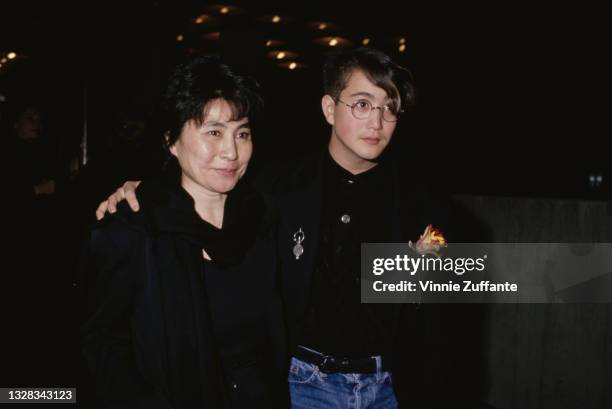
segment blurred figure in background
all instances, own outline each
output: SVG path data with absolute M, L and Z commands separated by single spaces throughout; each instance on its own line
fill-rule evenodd
M 17 172 L 11 174 L 19 193 L 23 195 L 22 198 L 43 195 L 53 195 L 55 191 L 55 181 L 53 177 L 53 157 L 46 140 L 42 139 L 43 125 L 40 109 L 33 105 L 26 105 L 18 112 L 13 125 L 14 136 L 9 143 L 10 153 Z
M 65 257 L 68 249 L 63 240 L 68 227 L 58 224 L 62 219 L 57 212 L 68 213 L 59 206 L 57 190 L 59 155 L 56 142 L 45 129 L 44 112 L 37 103 L 27 102 L 17 107 L 5 125 L 1 143 L 3 148 L 2 174 L 5 188 L 12 199 L 3 203 L 3 228 L 9 244 L 5 248 L 5 265 L 18 266 L 3 270 L 3 287 L 6 292 L 2 298 L 5 303 L 2 310 L 9 315 L 10 330 L 5 338 L 8 347 L 2 353 L 7 355 L 2 378 L 6 385 L 23 385 L 46 384 L 54 377 L 56 364 L 52 362 L 53 350 L 57 348 L 58 331 L 62 318 L 62 312 L 68 298 L 65 289 L 69 286 L 70 276 Z

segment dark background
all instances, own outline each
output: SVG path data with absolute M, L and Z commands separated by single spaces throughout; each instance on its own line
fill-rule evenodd
M 267 122 L 257 134 L 255 168 L 273 158 L 294 156 L 323 146 L 330 132 L 320 113 L 321 62 L 329 48 L 313 43 L 322 33 L 307 27 L 306 22 L 323 21 L 336 25 L 324 35 L 341 35 L 356 44 L 368 36 L 372 46 L 383 49 L 413 72 L 418 90 L 418 107 L 403 119 L 396 134 L 393 149 L 410 169 L 407 177 L 428 178 L 441 189 L 457 193 L 562 198 L 608 199 L 611 195 L 607 151 L 603 145 L 608 126 L 604 126 L 604 106 L 608 106 L 604 89 L 604 15 L 601 1 L 564 2 L 522 1 L 468 2 L 395 1 L 377 2 L 336 1 L 328 2 L 235 1 L 240 13 L 219 14 L 219 8 L 202 1 L 37 1 L 4 1 L 0 18 L 0 52 L 16 51 L 18 58 L 0 67 L 0 94 L 5 95 L 2 111 L 8 111 L 12 102 L 29 94 L 45 102 L 47 132 L 57 138 L 61 155 L 77 151 L 86 128 L 88 161 L 111 156 L 124 147 L 126 120 L 149 123 L 171 67 L 186 54 L 216 52 L 251 72 L 263 85 L 267 97 Z M 266 57 L 268 38 L 287 42 L 283 49 L 296 51 L 305 67 L 292 71 L 277 66 L 274 60 Z M 115 161 L 116 172 L 130 177 L 133 163 L 125 170 Z M 198 25 L 193 20 L 204 13 L 214 18 Z M 219 40 L 208 40 L 201 36 L 211 32 L 221 32 Z M 406 51 L 398 52 L 398 38 L 406 38 Z M 602 176 L 599 186 L 589 183 L 589 176 Z M 277 25 L 268 21 L 275 13 L 283 17 Z M 130 153 L 130 162 L 137 162 L 139 155 Z M 185 37 L 181 43 L 175 39 L 180 33 Z
M 413 72 L 418 92 L 417 107 L 400 120 L 390 151 L 405 165 L 405 178 L 426 179 L 433 187 L 461 195 L 466 206 L 481 217 L 495 234 L 493 242 L 610 241 L 610 162 L 603 138 L 610 136 L 603 108 L 608 106 L 604 58 L 609 48 L 603 28 L 607 22 L 602 1 L 515 1 L 467 2 L 401 1 L 371 2 L 343 1 L 328 2 L 234 1 L 243 13 L 219 14 L 220 7 L 201 1 L 58 1 L 24 0 L 3 2 L 0 6 L 0 58 L 12 50 L 18 57 L 0 66 L 0 137 L 8 137 L 15 107 L 32 100 L 43 108 L 46 137 L 55 141 L 49 153 L 61 168 L 74 156 L 87 163 L 76 178 L 59 185 L 49 227 L 36 226 L 22 257 L 16 252 L 14 268 L 4 259 L 0 288 L 12 293 L 4 312 L 11 314 L 3 342 L 17 334 L 11 347 L 0 350 L 14 359 L 14 369 L 0 376 L 1 386 L 78 386 L 81 403 L 92 397 L 88 376 L 78 355 L 76 268 L 82 233 L 93 218 L 94 206 L 126 179 L 140 177 L 158 165 L 155 148 L 160 137 L 154 126 L 156 104 L 172 67 L 186 55 L 215 52 L 252 73 L 263 84 L 267 104 L 265 121 L 255 135 L 255 169 L 278 159 L 290 159 L 323 147 L 330 134 L 318 107 L 322 93 L 321 64 L 329 48 L 314 43 L 323 34 L 307 27 L 306 22 L 321 21 L 337 26 L 326 34 L 342 36 L 358 45 L 365 36 Z M 488 308 L 481 335 L 466 329 L 466 344 L 482 345 L 482 360 L 466 367 L 466 379 L 486 366 L 489 404 L 501 408 L 610 408 L 612 371 L 612 309 L 606 304 L 542 305 L 498 305 Z M 269 38 L 287 42 L 283 49 L 297 52 L 303 68 L 290 71 L 266 56 Z M 14 219 L 17 231 L 23 231 L 22 220 L 2 211 L 6 225 Z M 213 18 L 199 25 L 193 20 L 205 13 Z M 398 52 L 399 38 L 406 38 L 406 52 Z M 278 25 L 269 22 L 275 13 L 283 17 Z M 589 177 L 602 176 L 601 184 L 590 184 Z M 202 37 L 220 31 L 218 41 Z M 1 356 L 0 369 L 12 368 Z

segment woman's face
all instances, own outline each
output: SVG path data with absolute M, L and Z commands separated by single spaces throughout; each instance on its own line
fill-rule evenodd
M 185 123 L 177 140 L 170 148 L 170 152 L 177 158 L 182 170 L 181 184 L 190 193 L 201 193 L 224 194 L 232 190 L 246 170 L 253 151 L 250 126 L 247 118 L 241 118 L 235 121 L 231 120 L 232 116 L 232 110 L 229 104 L 223 99 L 217 99 L 208 103 L 205 108 L 208 112 L 201 125 L 192 120 Z

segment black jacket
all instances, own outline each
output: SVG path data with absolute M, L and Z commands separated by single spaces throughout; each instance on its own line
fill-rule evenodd
M 480 323 L 480 308 L 471 306 L 396 304 L 394 310 L 392 337 L 389 341 L 387 357 L 392 361 L 393 385 L 401 407 L 440 408 L 459 402 L 469 405 L 478 392 L 479 379 L 469 379 L 470 386 L 463 389 L 470 373 L 477 372 L 480 377 L 478 357 L 464 365 L 464 360 L 479 354 L 477 343 L 471 343 L 470 331 L 477 331 Z M 296 338 L 309 302 L 312 277 L 315 266 L 320 224 L 322 154 L 316 154 L 286 168 L 270 170 L 266 177 L 265 189 L 274 196 L 277 207 L 277 251 L 281 266 L 282 290 L 286 313 L 290 352 L 296 345 Z M 404 177 L 397 163 L 389 163 L 393 169 L 393 227 L 387 242 L 394 243 L 416 242 L 428 224 L 441 229 L 449 242 L 481 242 L 485 240 L 480 223 L 470 214 L 447 197 L 428 192 L 414 177 Z M 305 234 L 304 253 L 297 260 L 293 253 L 293 235 L 301 228 Z M 446 389 L 449 393 L 439 393 Z
M 199 233 L 191 230 L 192 221 L 182 222 L 175 219 L 177 213 L 197 217 L 190 197 L 181 189 L 167 189 L 160 184 L 145 183 L 137 190 L 142 209 L 137 214 L 122 206 L 115 216 L 107 217 L 92 228 L 87 269 L 89 284 L 88 308 L 82 330 L 84 356 L 92 371 L 98 392 L 112 408 L 263 408 L 288 406 L 287 370 L 282 313 L 276 282 L 275 251 L 270 229 L 261 212 L 252 238 L 240 260 L 226 265 L 203 261 Z M 263 204 L 262 199 L 250 193 L 241 205 L 247 212 Z

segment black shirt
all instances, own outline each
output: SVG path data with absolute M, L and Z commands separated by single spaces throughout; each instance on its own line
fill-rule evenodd
M 320 235 L 308 308 L 298 340 L 299 344 L 326 354 L 350 358 L 361 358 L 382 354 L 387 348 L 386 341 L 390 339 L 392 316 L 392 306 L 387 304 L 360 304 L 360 259 L 361 243 L 372 242 L 391 242 L 394 192 L 391 172 L 388 165 L 380 164 L 365 172 L 354 175 L 338 165 L 327 153 L 322 163 L 322 201 Z

